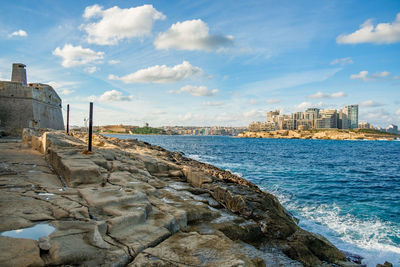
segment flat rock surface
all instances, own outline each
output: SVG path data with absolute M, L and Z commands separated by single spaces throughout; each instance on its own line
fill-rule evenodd
M 37 233 L 37 238 L 23 237 L 16 238 L 0 236 L 0 266 L 74 265 L 85 266 L 295 266 L 345 266 L 345 256 L 325 239 L 300 229 L 291 215 L 284 209 L 273 195 L 263 192 L 255 185 L 226 171 L 187 158 L 159 147 L 135 140 L 122 140 L 94 135 L 94 152 L 85 151 L 86 134 L 77 133 L 66 137 L 62 132 L 24 130 L 23 143 L 0 143 L 0 232 L 15 230 L 23 232 L 25 228 L 45 224 L 55 230 L 44 234 Z

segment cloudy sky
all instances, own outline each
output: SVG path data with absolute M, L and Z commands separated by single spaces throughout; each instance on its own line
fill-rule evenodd
M 303 110 L 309 107 L 338 108 L 350 104 L 360 104 L 360 119 L 385 128 L 390 123 L 400 124 L 400 0 L 366 1 L 362 0 L 266 1 L 105 1 L 3 1 L 0 11 L 0 80 L 10 80 L 12 62 L 27 64 L 28 82 L 39 82 L 51 84 L 63 100 L 63 107 L 70 103 L 72 125 L 82 125 L 87 115 L 90 101 L 94 101 L 94 120 L 96 125 L 113 124 L 125 124 L 142 125 L 146 122 L 153 126 L 170 125 L 209 125 L 244 126 L 255 120 L 263 120 L 267 110 L 279 109 L 286 113 Z

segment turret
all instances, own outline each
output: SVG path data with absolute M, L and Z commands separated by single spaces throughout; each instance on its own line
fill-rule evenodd
M 12 70 L 12 74 L 11 81 L 14 82 L 21 82 L 23 86 L 27 86 L 27 81 L 25 65 L 21 63 L 14 63 L 13 66 Z

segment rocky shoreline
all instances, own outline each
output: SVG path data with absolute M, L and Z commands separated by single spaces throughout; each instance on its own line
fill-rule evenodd
M 345 255 L 322 236 L 308 232 L 298 227 L 296 218 L 283 208 L 275 196 L 262 191 L 254 184 L 219 168 L 187 158 L 179 154 L 134 139 L 124 140 L 95 135 L 93 152 L 86 152 L 86 135 L 78 132 L 68 136 L 61 131 L 36 131 L 24 129 L 22 143 L 1 144 L 0 187 L 0 232 L 21 229 L 41 224 L 51 225 L 55 230 L 46 237 L 35 240 L 0 236 L 0 266 L 43 266 L 52 265 L 103 266 L 340 266 L 345 267 L 362 266 L 348 260 Z
M 333 140 L 395 140 L 400 138 L 400 135 L 398 135 L 387 133 L 374 133 L 359 131 L 342 130 L 334 129 L 328 130 L 281 130 L 265 132 L 244 132 L 239 134 L 238 137 L 247 138 L 261 138 L 284 139 L 310 139 Z

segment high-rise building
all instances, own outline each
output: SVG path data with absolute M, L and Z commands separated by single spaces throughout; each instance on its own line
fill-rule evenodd
M 310 121 L 312 121 L 312 125 L 311 128 L 316 128 L 316 120 L 318 119 L 319 115 L 320 109 L 316 108 L 308 108 L 304 113 L 304 119 Z
M 316 128 L 320 129 L 323 128 L 338 128 L 338 115 L 336 110 L 332 109 L 330 110 L 322 110 L 319 112 L 320 118 L 319 117 L 316 121 Z
M 348 128 L 353 129 L 358 128 L 358 105 L 348 105 L 350 106 L 345 106 L 342 110 L 343 113 L 347 115 L 348 121 Z
M 398 126 L 393 124 L 389 125 L 386 129 L 387 132 L 395 134 L 398 134 Z
M 347 129 L 349 128 L 348 123 L 349 125 L 348 121 L 348 117 L 347 114 L 342 111 L 344 110 L 340 110 L 338 114 L 338 128 L 341 129 Z
M 273 122 L 278 122 L 278 116 L 280 115 L 280 111 L 278 110 L 274 110 L 276 111 L 271 111 L 267 112 L 266 122 L 272 123 Z

